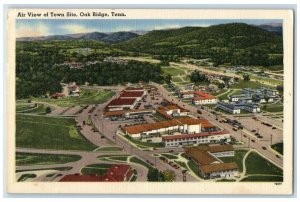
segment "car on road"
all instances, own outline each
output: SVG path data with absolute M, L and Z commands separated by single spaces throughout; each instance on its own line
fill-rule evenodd
M 255 142 L 256 141 L 252 139 L 251 142 Z
M 282 158 L 278 155 L 276 155 L 277 158 Z
M 238 129 L 239 128 L 233 127 L 232 130 L 237 131 Z
M 272 127 L 272 129 L 278 129 L 276 127 Z
M 262 147 L 263 150 L 266 150 L 266 147 Z
M 257 137 L 261 139 L 262 138 L 264 137 L 260 135 L 258 136 Z
M 248 136 L 244 135 L 242 136 L 246 137 Z
M 254 130 L 250 131 L 252 132 L 256 132 L 255 128 Z

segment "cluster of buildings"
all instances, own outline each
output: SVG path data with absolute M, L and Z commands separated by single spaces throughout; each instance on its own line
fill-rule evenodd
M 179 97 L 183 99 L 191 99 L 192 103 L 196 105 L 214 104 L 216 104 L 218 100 L 216 97 L 210 94 L 199 91 L 190 91 L 186 92 L 181 92 L 179 93 Z
M 59 182 L 119 182 L 130 181 L 134 175 L 133 171 L 129 165 L 125 165 L 122 164 L 118 165 L 114 165 L 110 168 L 109 168 L 105 174 L 106 175 L 80 175 L 79 173 L 75 174 L 66 175 L 61 178 Z
M 208 146 L 204 145 L 206 146 L 190 147 L 185 148 L 185 152 L 189 159 L 193 161 L 198 165 L 199 169 L 199 173 L 204 179 L 223 178 L 231 178 L 238 174 L 238 165 L 234 162 L 230 162 L 224 163 L 218 158 L 223 157 L 233 157 L 235 153 L 234 154 L 234 149 L 232 145 L 226 145 Z
M 253 113 L 257 113 L 261 112 L 261 110 L 259 104 L 274 102 L 275 100 L 279 98 L 279 94 L 278 90 L 276 90 L 262 87 L 258 89 L 255 89 L 245 88 L 242 90 L 242 94 L 238 95 L 234 95 L 230 96 L 229 102 L 225 102 L 221 101 L 217 103 L 217 108 L 221 109 L 229 113 L 234 114 L 240 114 L 242 109 L 243 110 Z
M 146 93 L 144 89 L 142 88 L 128 88 L 124 90 L 118 98 L 113 100 L 106 106 L 105 111 L 116 111 L 129 110 L 133 110 L 136 106 L 138 102 L 142 100 L 143 96 L 145 96 Z

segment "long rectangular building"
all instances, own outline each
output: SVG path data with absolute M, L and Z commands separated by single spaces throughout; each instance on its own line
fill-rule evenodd
M 180 117 L 182 118 L 173 119 L 166 121 L 138 125 L 130 126 L 123 127 L 122 129 L 125 133 L 126 134 L 132 136 L 130 137 L 138 138 L 148 136 L 152 134 L 159 133 L 169 134 L 170 133 L 178 132 L 190 134 L 196 133 L 200 133 L 201 131 L 201 122 L 203 122 L 199 119 L 195 119 L 190 117 Z
M 218 131 L 216 132 L 204 132 L 193 134 L 170 135 L 162 136 L 162 140 L 166 148 L 167 147 L 178 147 L 190 145 L 194 145 L 195 146 L 201 144 L 208 144 L 215 143 L 226 142 L 230 141 L 230 134 L 226 131 Z

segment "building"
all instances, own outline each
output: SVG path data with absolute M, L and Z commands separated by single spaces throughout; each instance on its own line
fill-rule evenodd
M 234 114 L 240 114 L 242 109 L 243 110 L 253 113 L 257 113 L 261 112 L 260 106 L 259 105 L 254 103 L 240 102 L 234 102 L 228 103 L 222 102 L 218 102 L 217 107 L 227 112 Z
M 165 106 L 158 107 L 157 112 L 158 113 L 166 118 L 171 119 L 174 117 L 183 116 L 188 116 L 189 114 L 189 110 L 187 110 L 178 106 L 178 105 L 173 104 L 169 104 Z
M 67 87 L 68 89 L 69 96 L 73 97 L 77 97 L 80 96 L 80 89 L 76 84 L 76 82 L 72 82 L 70 83 L 69 83 Z
M 230 157 L 234 156 L 234 149 L 232 145 L 218 145 L 216 146 L 207 146 L 189 147 L 185 148 L 185 152 L 189 159 L 193 161 L 198 165 L 199 169 L 199 173 L 202 177 L 206 179 L 221 178 L 231 178 L 235 176 L 238 172 L 238 165 L 234 162 L 224 163 L 217 158 L 222 157 Z
M 108 170 L 105 175 L 99 175 L 101 176 L 95 175 L 86 175 L 74 174 L 66 175 L 60 179 L 60 182 L 117 182 L 130 181 L 133 176 L 133 171 L 132 171 L 130 166 L 121 164 L 119 165 L 114 165 L 110 168 Z
M 54 99 L 60 99 L 65 97 L 66 96 L 62 93 L 53 93 L 50 97 Z
M 251 103 L 252 101 L 252 97 L 248 95 L 250 94 L 241 94 L 239 95 L 232 95 L 228 97 L 231 99 L 228 99 L 232 102 L 244 102 Z
M 218 102 L 217 104 L 217 108 L 218 108 L 232 114 L 240 114 L 241 112 L 241 111 L 240 107 L 236 106 L 235 104 L 222 102 Z
M 256 89 L 244 88 L 242 91 L 244 94 L 254 98 L 255 101 L 259 103 L 273 102 L 277 99 L 279 98 L 279 92 L 278 90 L 262 87 L 258 89 Z
M 107 118 L 117 119 L 116 120 L 119 118 L 134 118 L 146 115 L 150 115 L 155 113 L 155 110 L 145 109 L 133 109 L 135 110 L 130 110 L 112 111 L 105 111 L 103 114 L 104 117 Z
M 129 99 L 129 98 L 133 99 L 137 99 L 139 102 L 145 94 L 145 93 L 144 89 L 139 90 L 139 89 L 128 88 L 124 90 L 121 94 L 119 98 L 122 99 Z
M 133 98 L 119 98 L 112 100 L 106 107 L 106 111 L 118 111 L 131 109 L 132 111 L 136 105 L 138 101 L 137 99 Z
M 218 131 L 214 132 L 203 132 L 195 134 L 188 134 L 172 135 L 162 136 L 162 142 L 164 143 L 165 147 L 178 147 L 183 146 L 192 145 L 196 146 L 200 144 L 201 144 L 222 143 L 231 141 L 230 140 L 230 134 L 226 131 Z
M 201 121 L 200 119 L 196 119 L 189 117 L 180 117 L 182 118 L 171 119 L 171 120 L 153 123 L 144 124 L 131 126 L 127 126 L 122 128 L 125 134 L 130 136 L 134 138 L 152 138 L 153 136 L 167 134 L 172 134 L 176 132 L 179 132 L 189 134 L 193 134 L 200 133 L 201 131 Z
M 214 104 L 218 103 L 217 102 L 217 98 L 214 96 L 207 93 L 206 93 L 199 91 L 190 91 L 188 92 L 181 92 L 179 93 L 179 97 L 184 99 L 188 98 L 192 99 L 192 103 L 196 105 Z

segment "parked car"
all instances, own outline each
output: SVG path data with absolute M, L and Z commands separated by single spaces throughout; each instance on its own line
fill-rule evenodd
M 251 142 L 255 142 L 256 141 L 252 139 Z
M 276 127 L 272 127 L 272 129 L 278 129 Z
M 252 132 L 256 132 L 255 128 L 254 130 L 250 131 Z
M 263 150 L 266 150 L 266 147 L 262 147 Z

